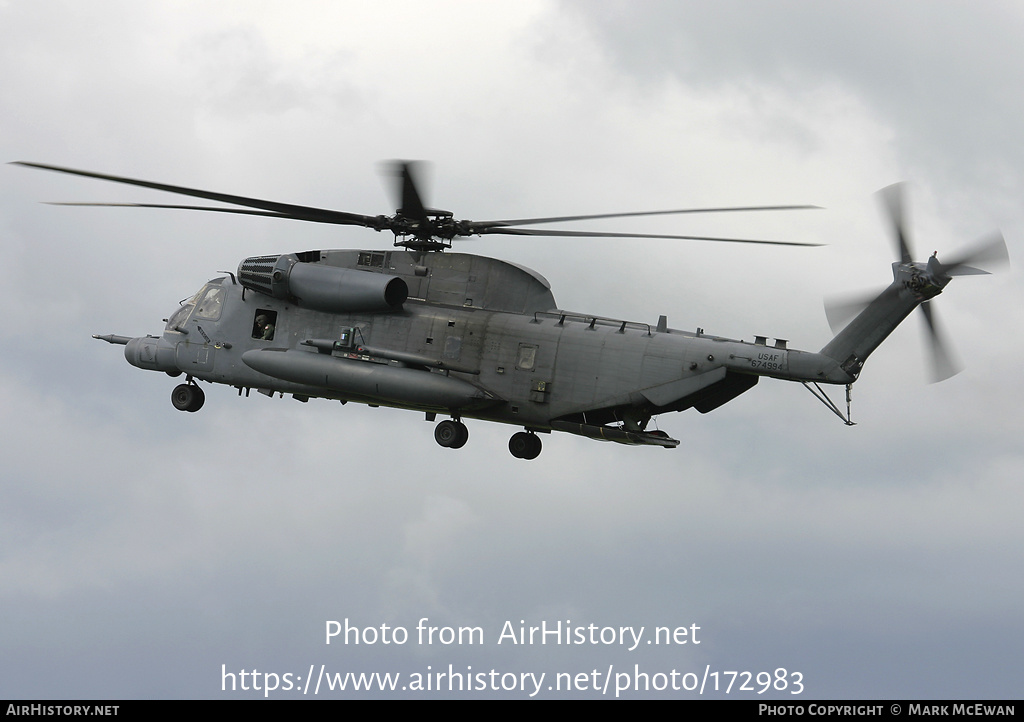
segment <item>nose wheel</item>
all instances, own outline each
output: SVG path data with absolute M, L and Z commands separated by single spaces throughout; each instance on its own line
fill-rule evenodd
M 514 457 L 530 460 L 537 458 L 542 450 L 542 443 L 539 437 L 533 432 L 518 432 L 511 437 L 509 443 L 509 450 Z
M 181 411 L 194 412 L 199 410 L 203 405 L 205 401 L 205 394 L 199 386 L 193 383 L 187 383 L 176 386 L 172 392 L 171 397 L 172 406 Z
M 468 429 L 461 421 L 451 420 L 445 420 L 436 425 L 434 434 L 436 442 L 442 447 L 456 449 L 461 448 L 468 441 L 469 433 Z

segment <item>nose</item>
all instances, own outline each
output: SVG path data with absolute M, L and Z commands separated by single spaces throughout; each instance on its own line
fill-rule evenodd
M 134 338 L 127 341 L 125 351 L 126 360 L 132 365 L 143 369 L 161 371 L 171 373 L 180 371 L 174 362 L 175 356 L 175 345 L 161 337 L 146 336 Z

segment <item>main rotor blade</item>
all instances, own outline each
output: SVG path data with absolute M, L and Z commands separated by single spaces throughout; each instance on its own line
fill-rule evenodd
M 975 264 L 992 267 L 1004 266 L 1009 264 L 1009 256 L 1007 247 L 1001 233 L 997 231 L 977 242 L 971 247 L 953 256 L 951 260 L 941 262 L 942 269 L 945 274 L 950 276 L 963 275 L 976 275 L 980 270 L 970 267 Z M 982 269 L 979 273 L 985 273 Z
M 893 227 L 897 247 L 897 251 L 902 263 L 911 262 L 913 256 L 908 235 L 905 230 L 904 206 L 903 199 L 905 183 L 896 183 L 880 190 L 877 194 L 883 203 Z
M 379 229 L 381 225 L 378 217 L 264 200 L 140 180 L 30 162 L 13 162 L 18 165 L 148 188 L 161 191 L 270 211 L 274 214 L 293 219 L 344 225 L 356 225 Z
M 399 204 L 396 210 L 397 215 L 414 220 L 427 220 L 428 210 L 418 189 L 423 187 L 421 170 L 425 164 L 417 161 L 392 161 L 382 164 L 382 169 L 384 173 L 399 180 L 393 187 L 393 195 L 395 202 Z
M 202 206 L 167 204 L 123 203 L 77 202 L 47 202 L 47 205 L 87 207 L 128 207 L 207 211 L 245 215 L 252 215 L 266 217 L 274 217 L 293 220 L 295 219 L 291 216 L 271 211 L 264 211 L 244 209 L 224 208 L 208 206 Z M 314 222 L 332 222 L 326 220 L 320 221 L 313 219 L 302 219 Z
M 811 205 L 790 205 L 785 206 L 722 207 L 718 208 L 701 208 L 659 211 L 615 213 L 580 215 L 540 218 L 516 219 L 472 222 L 472 227 L 480 229 L 522 225 L 541 224 L 572 221 L 647 216 L 681 214 L 692 214 L 726 212 L 770 211 L 817 209 L 822 207 Z
M 484 228 L 477 231 L 480 235 L 488 235 L 492 234 L 549 237 L 573 237 L 671 239 L 758 244 L 817 247 L 821 244 L 752 239 L 732 238 L 702 236 L 626 233 L 585 231 L 526 229 L 498 227 L 499 228 Z
M 388 167 L 400 179 L 401 205 L 397 217 L 371 216 L 234 195 L 37 163 L 18 161 L 17 165 L 109 181 L 261 210 L 256 211 L 178 204 L 114 203 L 85 203 L 60 205 L 85 205 L 162 208 L 268 216 L 332 224 L 361 226 L 380 230 L 389 229 L 401 235 L 410 231 L 402 219 L 416 221 L 431 221 L 432 217 L 451 218 L 452 213 L 424 207 L 417 183 L 416 169 L 420 164 L 412 162 L 395 162 Z M 817 206 L 761 206 L 755 207 L 688 209 L 665 211 L 580 215 L 559 217 L 478 222 L 460 222 L 456 236 L 493 234 L 563 237 L 674 239 L 793 246 L 818 246 L 823 244 L 751 239 L 701 236 L 583 231 L 536 230 L 507 227 L 512 224 L 536 224 L 575 220 L 691 213 L 809 209 Z
M 920 308 L 924 315 L 931 347 L 931 354 L 933 373 L 933 382 L 939 382 L 958 374 L 963 368 L 954 359 L 938 328 L 938 324 L 931 306 L 931 300 L 922 302 Z

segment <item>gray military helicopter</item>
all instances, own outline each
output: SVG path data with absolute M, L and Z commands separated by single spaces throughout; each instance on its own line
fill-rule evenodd
M 463 419 L 479 419 L 523 427 L 508 442 L 515 458 L 534 459 L 542 452 L 541 433 L 560 431 L 623 444 L 675 448 L 679 441 L 646 426 L 654 415 L 693 408 L 706 414 L 754 387 L 762 376 L 800 382 L 849 425 L 851 389 L 869 355 L 919 305 L 929 332 L 938 380 L 957 372 L 938 330 L 931 302 L 955 276 L 988 273 L 972 264 L 1007 264 L 1009 252 L 998 233 L 951 259 L 914 262 L 903 219 L 900 185 L 881 191 L 892 223 L 899 260 L 892 265 L 894 282 L 862 302 L 831 307 L 828 316 L 834 327 L 853 317 L 818 353 L 789 349 L 786 341 L 758 336 L 751 342 L 668 328 L 664 315 L 653 325 L 559 310 L 546 279 L 530 269 L 495 259 L 446 251 L 457 238 L 494 234 L 560 237 L 664 238 L 788 245 L 816 245 L 746 239 L 520 228 L 557 222 L 689 213 L 794 210 L 814 206 L 768 206 L 603 214 L 488 221 L 456 220 L 451 212 L 427 207 L 420 196 L 415 163 L 394 163 L 402 205 L 392 216 L 370 216 L 237 196 L 21 161 L 22 165 L 201 198 L 240 207 L 146 204 L 71 204 L 168 208 L 257 215 L 392 231 L 396 250 L 320 250 L 246 258 L 234 273 L 211 280 L 170 315 L 161 336 L 94 335 L 97 339 L 123 346 L 131 365 L 187 378 L 170 395 L 176 409 L 195 413 L 206 398 L 197 381 L 230 385 L 248 396 L 252 388 L 268 396 L 289 394 L 301 401 L 324 398 L 420 411 L 430 422 L 443 415 L 433 434 L 441 447 L 461 448 L 470 436 Z M 823 391 L 822 383 L 846 386 L 846 414 Z

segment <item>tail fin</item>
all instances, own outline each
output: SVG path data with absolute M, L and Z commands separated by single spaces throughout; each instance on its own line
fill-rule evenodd
M 820 353 L 837 361 L 842 369 L 854 379 L 858 377 L 864 363 L 868 357 L 923 300 L 914 297 L 897 279 L 866 305 L 860 313 L 827 344 L 821 349 Z
M 940 294 L 955 276 L 988 273 L 969 264 L 999 265 L 1008 263 L 1009 257 L 1003 237 L 998 232 L 981 241 L 943 265 L 934 254 L 926 263 L 912 261 L 911 244 L 903 222 L 902 184 L 898 184 L 879 191 L 892 223 L 899 261 L 893 264 L 894 282 L 866 303 L 834 305 L 826 310 L 831 324 L 837 323 L 852 310 L 860 311 L 819 353 L 837 361 L 845 372 L 856 380 L 866 359 L 916 307 L 921 306 L 929 333 L 935 372 L 934 380 L 939 381 L 954 375 L 959 370 L 941 337 L 931 299 Z

